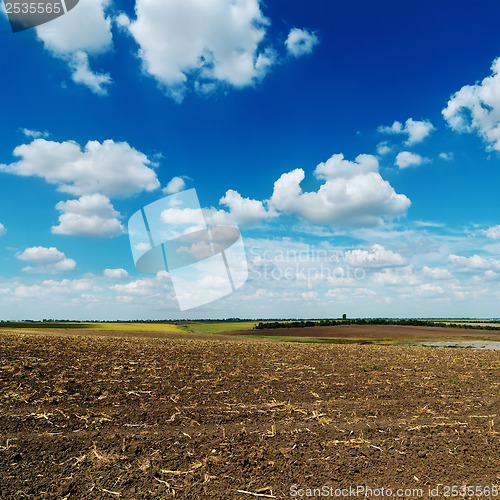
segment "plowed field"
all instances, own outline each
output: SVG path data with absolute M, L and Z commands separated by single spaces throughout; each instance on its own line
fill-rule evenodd
M 291 498 L 291 494 L 325 486 L 334 489 L 354 487 L 423 489 L 411 497 L 428 498 L 428 488 L 440 487 L 440 499 L 446 485 L 489 487 L 500 484 L 500 353 L 496 351 L 412 347 L 281 343 L 200 337 L 172 339 L 123 338 L 53 335 L 46 333 L 0 333 L 0 498 L 73 499 L 203 499 Z

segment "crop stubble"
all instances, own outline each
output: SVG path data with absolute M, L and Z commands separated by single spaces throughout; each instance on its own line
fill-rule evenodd
M 1 409 L 0 416 L 0 498 L 212 498 L 237 499 L 254 497 L 240 491 L 288 499 L 291 484 L 306 487 L 365 485 L 372 487 L 424 487 L 428 485 L 500 485 L 500 357 L 497 351 L 481 351 L 377 346 L 311 345 L 232 340 L 217 341 L 130 339 L 1 333 L 0 338 Z

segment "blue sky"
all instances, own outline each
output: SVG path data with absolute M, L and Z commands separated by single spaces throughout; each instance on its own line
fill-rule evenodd
M 3 42 L 0 117 L 0 318 L 151 319 L 168 318 L 379 316 L 390 317 L 497 317 L 500 294 L 500 204 L 497 192 L 500 179 L 500 44 L 498 33 L 500 5 L 494 1 L 467 2 L 454 0 L 401 2 L 273 0 L 137 0 L 133 2 L 83 0 L 68 14 L 37 28 L 12 34 L 5 14 L 0 15 L 0 31 Z M 188 311 L 180 311 L 169 273 L 145 274 L 135 269 L 127 231 L 128 218 L 142 207 L 176 191 L 195 188 L 209 224 L 238 225 L 246 247 L 250 274 L 246 284 L 225 298 Z

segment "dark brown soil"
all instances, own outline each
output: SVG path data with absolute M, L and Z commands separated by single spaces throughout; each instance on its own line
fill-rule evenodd
M 284 328 L 240 331 L 231 332 L 231 335 L 251 335 L 274 336 L 301 337 L 330 338 L 386 338 L 416 340 L 434 340 L 442 338 L 449 339 L 494 338 L 500 339 L 500 330 L 488 330 L 436 327 L 405 326 L 393 325 L 341 325 L 339 326 L 320 326 L 300 328 Z
M 253 499 L 251 493 L 289 499 L 292 484 L 302 488 L 366 486 L 373 488 L 423 488 L 422 498 L 428 498 L 428 486 L 459 485 L 500 485 L 500 352 L 438 348 L 291 344 L 236 340 L 212 341 L 131 339 L 16 333 L 0 334 L 0 498 L 61 499 L 170 499 Z

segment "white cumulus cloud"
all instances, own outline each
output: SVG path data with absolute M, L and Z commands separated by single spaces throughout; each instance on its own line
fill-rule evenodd
M 440 158 L 445 161 L 451 161 L 454 159 L 454 155 L 453 152 L 443 152 L 439 154 L 439 158 Z
M 0 236 L 2 236 L 6 234 L 7 230 L 3 224 L 1 222 L 0 225 Z
M 392 126 L 381 126 L 377 129 L 380 133 L 389 134 L 403 134 L 408 136 L 406 143 L 408 145 L 412 145 L 423 141 L 435 128 L 430 121 L 426 120 L 420 121 L 409 118 L 404 125 L 400 121 L 395 121 Z
M 423 274 L 433 279 L 448 279 L 453 277 L 451 273 L 447 269 L 443 268 L 432 268 L 427 266 L 423 266 L 422 270 Z
M 172 178 L 167 185 L 163 190 L 164 193 L 169 194 L 173 194 L 178 192 L 184 189 L 185 187 L 185 182 L 183 178 L 178 176 Z
M 94 93 L 102 95 L 107 93 L 107 86 L 111 81 L 110 75 L 94 73 L 89 67 L 88 56 L 95 56 L 106 52 L 112 48 L 111 20 L 106 16 L 105 9 L 109 5 L 109 0 L 82 0 L 69 12 L 46 25 L 42 25 L 36 28 L 37 37 L 43 42 L 44 46 L 54 56 L 65 61 L 69 66 L 72 72 L 72 77 L 74 81 L 88 86 Z
M 112 237 L 122 233 L 124 229 L 118 218 L 121 215 L 115 210 L 106 196 L 97 193 L 92 195 L 85 195 L 76 200 L 69 200 L 65 202 L 59 202 L 55 207 L 62 213 L 59 217 L 59 225 L 51 227 L 52 233 L 56 234 L 99 237 Z
M 21 253 L 16 254 L 16 258 L 20 260 L 38 264 L 45 264 L 54 263 L 60 261 L 65 258 L 65 254 L 54 247 L 47 248 L 47 247 L 38 246 L 34 247 L 27 248 Z
M 357 249 L 346 251 L 344 255 L 344 260 L 352 266 L 376 268 L 394 266 L 403 266 L 407 264 L 407 260 L 399 254 L 383 247 L 382 245 L 376 244 L 371 246 L 369 250 Z
M 381 156 L 386 154 L 390 152 L 392 149 L 392 148 L 387 141 L 383 141 L 379 143 L 376 148 L 377 150 L 377 154 L 381 155 Z
M 60 307 L 65 310 L 68 304 L 71 295 L 79 297 L 83 297 L 82 292 L 94 291 L 99 288 L 88 277 L 74 280 L 62 279 L 61 281 L 51 280 L 43 280 L 40 284 L 26 285 L 19 282 L 12 282 L 6 290 L 10 295 L 17 299 L 38 299 L 48 298 L 52 305 L 56 297 Z M 47 305 L 49 301 L 44 304 Z
M 34 265 L 32 266 L 28 266 L 22 269 L 24 272 L 33 273 L 56 274 L 67 271 L 73 270 L 76 266 L 76 262 L 72 259 L 66 257 L 66 255 L 55 247 L 48 247 L 37 246 L 35 247 L 26 248 L 23 252 L 19 252 L 16 254 L 16 258 Z
M 75 141 L 55 142 L 39 138 L 28 144 L 24 144 L 15 148 L 14 155 L 21 158 L 16 162 L 6 165 L 0 164 L 0 171 L 22 176 L 35 176 L 43 178 L 47 182 L 58 186 L 59 191 L 79 196 L 97 193 L 110 197 L 124 197 L 143 191 L 152 191 L 160 187 L 155 171 L 150 168 L 152 164 L 146 155 L 129 146 L 126 142 L 120 143 L 109 140 L 103 142 L 89 141 L 83 148 Z
M 418 166 L 430 162 L 429 158 L 425 158 L 418 154 L 406 151 L 402 151 L 397 155 L 395 163 L 401 169 L 413 166 Z
M 315 223 L 337 225 L 376 225 L 381 223 L 384 218 L 391 219 L 404 215 L 412 202 L 404 195 L 397 194 L 391 185 L 381 177 L 377 158 L 371 155 L 359 155 L 354 162 L 346 161 L 342 154 L 335 154 L 328 161 L 317 166 L 315 172 L 316 177 L 325 181 L 317 192 L 303 192 L 300 185 L 306 174 L 300 168 L 284 174 L 275 182 L 274 189 L 270 202 L 271 206 L 287 214 L 293 214 Z
M 314 301 L 318 300 L 318 293 L 314 291 L 309 291 L 307 292 L 302 292 L 301 294 L 301 298 L 304 300 Z
M 119 298 L 125 299 L 126 302 L 132 301 L 135 297 L 147 297 L 149 301 L 163 297 L 172 295 L 170 276 L 166 271 L 159 271 L 155 277 L 146 277 L 128 282 L 130 283 L 113 285 L 111 289 L 117 292 Z
M 293 28 L 290 31 L 285 43 L 288 53 L 295 57 L 300 57 L 312 53 L 313 49 L 319 42 L 318 37 L 313 33 L 305 29 Z
M 138 56 L 141 60 L 144 72 L 154 77 L 172 98 L 181 102 L 188 87 L 202 89 L 213 88 L 214 83 L 223 83 L 238 87 L 250 86 L 263 77 L 274 62 L 275 56 L 271 48 L 263 46 L 269 20 L 262 14 L 258 0 L 136 0 L 136 19 L 128 23 L 120 16 L 120 26 L 127 26 L 139 47 Z
M 41 137 L 46 138 L 50 135 L 47 131 L 42 132 L 42 131 L 33 130 L 26 128 L 22 128 L 21 130 L 23 134 L 27 137 L 34 138 L 34 139 L 39 138 Z
M 449 261 L 454 265 L 461 271 L 472 272 L 484 270 L 500 270 L 500 261 L 492 258 L 487 257 L 483 257 L 477 254 L 470 257 L 461 256 L 453 254 L 449 255 Z
M 393 268 L 387 268 L 379 272 L 373 274 L 371 280 L 372 278 L 373 283 L 381 285 L 414 285 L 419 283 L 419 281 L 413 270 L 413 266 L 409 265 L 405 267 Z
M 152 248 L 150 243 L 139 243 L 135 245 L 134 244 L 134 248 L 142 252 L 145 252 L 151 249 Z
M 500 239 L 500 225 L 496 225 L 489 228 L 487 230 L 481 231 L 484 235 L 491 239 Z
M 432 296 L 439 295 L 444 293 L 444 289 L 441 286 L 430 283 L 425 283 L 416 287 L 416 292 L 418 295 L 425 296 Z
M 450 98 L 446 108 L 442 112 L 445 119 L 453 130 L 460 133 L 475 133 L 484 140 L 491 149 L 500 151 L 500 57 L 493 62 L 491 69 L 492 74 L 484 79 L 479 83 L 464 86 Z
M 122 279 L 128 277 L 128 273 L 125 269 L 119 268 L 117 269 L 105 269 L 103 273 L 104 277 L 111 279 Z
M 202 225 L 202 217 L 200 213 L 200 210 L 191 208 L 179 208 L 174 207 L 163 210 L 160 215 L 161 220 L 166 224 L 175 226 L 187 224 Z
M 79 51 L 72 55 L 69 65 L 73 72 L 72 74 L 72 78 L 75 83 L 80 83 L 87 86 L 91 91 L 98 95 L 107 95 L 107 87 L 112 81 L 112 80 L 109 74 L 100 74 L 93 72 L 90 68 L 88 54 L 82 51 Z
M 229 211 L 213 209 L 205 209 L 204 214 L 206 219 L 209 224 L 247 224 L 251 225 L 277 215 L 275 212 L 266 210 L 263 202 L 258 200 L 242 197 L 241 194 L 234 190 L 228 190 L 224 196 L 219 201 L 219 203 L 228 207 Z

